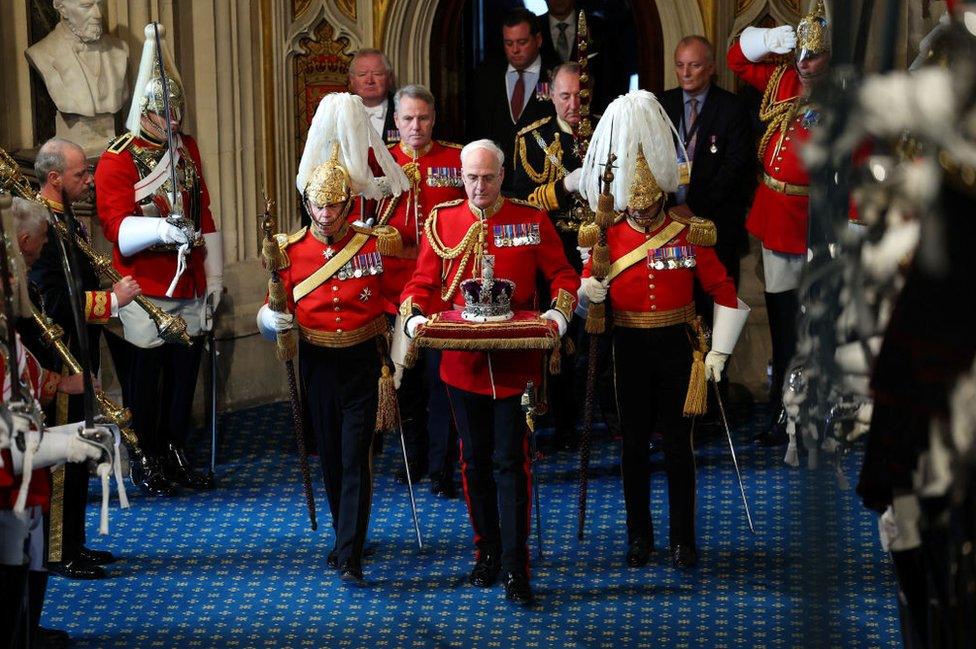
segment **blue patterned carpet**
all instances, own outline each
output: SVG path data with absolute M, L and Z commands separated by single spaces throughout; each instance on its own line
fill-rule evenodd
M 395 484 L 391 473 L 399 465 L 398 444 L 389 443 L 378 460 L 370 538 L 377 552 L 365 565 L 368 588 L 344 588 L 324 561 L 333 541 L 321 478 L 315 470 L 321 528 L 309 531 L 284 403 L 225 415 L 218 490 L 170 499 L 147 499 L 131 490 L 133 508 L 126 513 L 113 508 L 112 537 L 90 539 L 89 546 L 113 550 L 121 559 L 110 568 L 111 578 L 98 583 L 51 579 L 42 624 L 67 630 L 82 647 L 900 647 L 891 571 L 877 542 L 875 518 L 860 507 L 851 491 L 838 491 L 832 474 L 794 470 L 780 463 L 781 450 L 758 449 L 747 443 L 763 413 L 757 410 L 735 424 L 739 456 L 759 535 L 748 533 L 728 451 L 719 438 L 700 439 L 698 452 L 699 566 L 687 574 L 672 569 L 666 559 L 665 481 L 660 456 L 652 485 L 658 551 L 646 569 L 626 569 L 622 497 L 614 443 L 604 439 L 595 445 L 587 537 L 581 545 L 575 539 L 575 456 L 560 453 L 539 465 L 546 547 L 546 558 L 532 567 L 538 605 L 527 611 L 506 603 L 501 585 L 484 591 L 465 584 L 472 560 L 471 535 L 463 500 L 442 501 L 431 496 L 424 481 L 417 491 L 427 551 L 417 553 L 406 488 Z M 846 463 L 847 477 L 856 480 L 857 457 Z M 91 506 L 89 531 L 97 530 L 97 507 Z

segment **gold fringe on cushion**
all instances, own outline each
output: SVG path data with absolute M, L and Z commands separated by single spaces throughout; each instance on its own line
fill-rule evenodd
M 396 256 L 401 254 L 403 250 L 403 245 L 402 238 L 398 230 L 388 225 L 383 225 L 373 229 L 374 234 L 377 236 L 377 249 L 381 255 L 388 256 Z
M 508 339 L 472 339 L 440 338 L 420 336 L 414 339 L 415 347 L 460 351 L 503 351 L 526 350 L 550 350 L 559 347 L 559 340 L 554 333 L 553 337 L 531 337 Z
M 592 249 L 591 266 L 591 272 L 594 277 L 598 279 L 603 279 L 609 274 L 611 266 L 609 247 L 604 243 L 599 243 Z
M 605 303 L 591 303 L 588 308 L 587 316 L 585 324 L 585 331 L 589 334 L 603 334 L 606 330 L 606 310 Z
M 294 328 L 283 332 L 279 332 L 277 336 L 277 345 L 276 350 L 278 359 L 283 362 L 294 359 L 297 355 L 298 337 Z
M 597 244 L 599 239 L 600 227 L 594 222 L 581 225 L 578 231 L 578 246 L 585 248 L 591 248 Z
M 705 371 L 704 356 L 698 349 L 693 352 L 693 359 L 688 389 L 683 409 L 683 415 L 688 416 L 701 415 L 706 412 L 707 392 L 707 387 Z
M 411 343 L 406 354 L 404 358 L 404 367 L 408 369 L 413 367 L 416 363 L 418 355 L 418 345 Z
M 615 216 L 614 203 L 614 199 L 612 195 L 601 193 L 598 200 L 598 209 L 595 215 L 595 222 L 598 227 L 605 230 L 613 225 Z
M 375 432 L 385 432 L 396 428 L 396 416 L 397 410 L 396 393 L 393 376 L 387 364 L 383 361 L 380 377 L 378 381 L 378 402 L 375 428 Z
M 283 283 L 275 275 L 268 281 L 268 306 L 270 310 L 281 313 L 287 311 L 287 298 Z

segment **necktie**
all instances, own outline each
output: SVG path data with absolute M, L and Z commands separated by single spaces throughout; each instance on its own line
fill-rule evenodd
M 556 25 L 559 32 L 557 40 L 557 48 L 559 52 L 561 60 L 564 62 L 568 60 L 570 55 L 570 50 L 566 31 L 569 25 L 565 22 L 560 22 Z
M 518 69 L 518 79 L 516 80 L 510 100 L 510 105 L 512 117 L 514 122 L 518 122 L 524 107 L 524 102 L 525 92 L 523 76 L 525 71 Z
M 698 117 L 698 98 L 693 97 L 689 100 L 690 110 L 689 118 L 686 132 L 690 132 L 693 128 Z M 695 132 L 689 141 L 686 146 L 689 161 L 693 161 L 697 138 L 697 132 Z

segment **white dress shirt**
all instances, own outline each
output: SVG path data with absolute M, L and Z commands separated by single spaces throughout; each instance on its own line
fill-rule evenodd
M 523 81 L 525 89 L 523 104 L 523 111 L 536 89 L 540 76 L 542 59 L 541 61 L 541 53 L 523 72 Z M 506 80 L 507 96 L 510 105 L 516 81 L 518 80 L 518 71 L 509 63 L 506 73 L 505 81 Z
M 370 119 L 370 122 L 381 138 L 385 136 L 384 129 L 386 121 L 386 115 L 388 104 L 388 100 L 386 100 L 374 107 L 364 107 Z

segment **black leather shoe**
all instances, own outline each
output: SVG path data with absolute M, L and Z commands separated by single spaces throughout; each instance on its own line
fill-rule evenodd
M 130 477 L 134 485 L 147 496 L 172 496 L 177 494 L 178 488 L 165 477 L 157 461 L 140 453 L 134 457 L 130 464 Z
M 214 478 L 196 471 L 191 466 L 185 454 L 184 450 L 171 443 L 167 445 L 167 449 L 163 464 L 165 473 L 168 479 L 186 488 L 205 490 L 213 489 L 215 485 Z
M 784 408 L 780 407 L 770 421 L 766 429 L 757 434 L 753 438 L 754 442 L 764 447 L 779 446 L 788 443 L 788 436 L 786 432 L 787 416 Z
M 435 496 L 447 499 L 451 499 L 456 498 L 458 494 L 456 486 L 452 477 L 445 477 L 441 475 L 431 474 L 431 480 L 430 493 Z
M 334 569 L 338 569 L 338 555 L 337 550 L 333 549 L 328 555 L 327 560 L 327 564 L 330 568 Z
M 678 544 L 673 547 L 671 553 L 671 558 L 674 568 L 685 569 L 693 567 L 697 564 L 697 553 L 695 549 L 687 545 Z
M 78 558 L 86 562 L 100 565 L 104 565 L 113 563 L 117 560 L 111 552 L 99 550 L 90 549 L 86 547 L 82 546 L 78 554 Z
M 626 558 L 626 562 L 629 567 L 643 567 L 648 563 L 653 547 L 652 541 L 644 538 L 636 538 L 630 543 Z
M 527 577 L 520 573 L 507 573 L 505 580 L 505 593 L 506 599 L 522 606 L 531 606 L 535 600 Z
M 500 563 L 496 554 L 487 550 L 481 554 L 474 567 L 469 575 L 469 583 L 475 586 L 484 588 L 491 587 L 496 582 L 500 568 Z
M 106 572 L 101 566 L 78 559 L 65 562 L 51 563 L 48 567 L 48 571 L 70 579 L 89 580 L 102 579 L 106 577 Z
M 339 569 L 340 578 L 345 584 L 360 586 L 365 584 L 362 570 L 359 564 L 351 560 L 346 560 Z
M 61 630 L 38 627 L 35 634 L 35 641 L 33 646 L 37 649 L 63 649 L 71 645 L 71 639 L 67 632 Z

